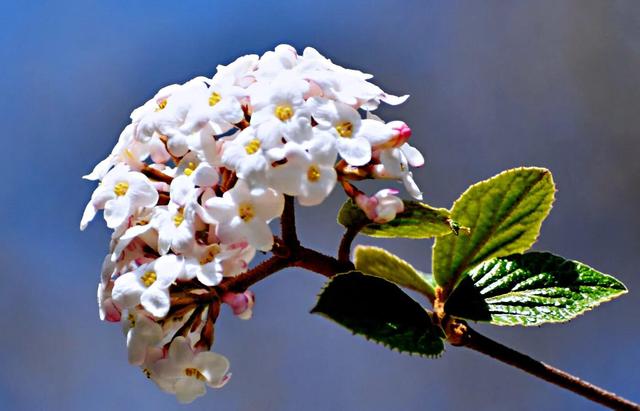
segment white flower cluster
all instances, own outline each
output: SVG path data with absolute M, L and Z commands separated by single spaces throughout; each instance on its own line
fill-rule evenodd
M 246 55 L 226 66 L 219 66 L 213 78 L 198 77 L 181 85 L 168 85 L 131 114 L 131 122 L 124 130 L 112 152 L 85 179 L 101 181 L 86 208 L 81 223 L 82 230 L 102 209 L 108 227 L 114 230 L 109 254 L 105 260 L 97 295 L 102 319 L 124 323 L 130 362 L 138 366 L 165 391 L 175 393 L 180 401 L 188 402 L 205 393 L 205 385 L 218 388 L 228 380 L 228 360 L 209 351 L 213 338 L 212 326 L 219 309 L 207 293 L 227 277 L 235 276 L 246 270 L 257 250 L 269 251 L 275 241 L 268 223 L 283 212 L 284 195 L 294 196 L 302 206 L 320 205 L 340 180 L 345 190 L 372 220 L 383 222 L 393 219 L 404 207 L 393 190 L 383 190 L 369 197 L 348 183 L 350 177 L 401 180 L 413 198 L 421 197 L 408 166 L 422 166 L 424 157 L 406 142 L 412 132 L 403 121 L 385 122 L 370 113 L 382 102 L 396 106 L 407 98 L 389 95 L 368 81 L 371 75 L 337 66 L 310 47 L 300 55 L 291 46 L 281 45 L 261 56 Z M 253 295 L 249 291 L 242 294 L 227 293 L 219 298 L 242 318 L 250 318 Z M 199 297 L 203 304 L 186 304 Z

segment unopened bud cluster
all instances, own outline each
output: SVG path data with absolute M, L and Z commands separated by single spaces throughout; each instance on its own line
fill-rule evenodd
M 226 279 L 246 271 L 257 250 L 270 251 L 275 241 L 268 223 L 283 213 L 284 195 L 293 196 L 301 206 L 320 205 L 338 183 L 372 221 L 387 222 L 404 208 L 395 190 L 385 189 L 370 197 L 353 186 L 348 180 L 377 179 L 400 180 L 414 199 L 422 197 L 408 167 L 423 165 L 423 155 L 406 143 L 412 132 L 402 121 L 385 122 L 371 113 L 382 102 L 396 106 L 407 98 L 389 95 L 368 81 L 372 75 L 340 67 L 308 47 L 300 56 L 291 46 L 281 45 L 261 56 L 246 55 L 226 66 L 219 66 L 213 78 L 198 77 L 181 85 L 169 85 L 131 114 L 131 123 L 125 128 L 113 150 L 85 179 L 99 181 L 80 223 L 83 230 L 101 209 L 108 227 L 114 231 L 97 292 L 101 319 L 123 323 L 130 361 L 167 392 L 175 393 L 180 401 L 189 402 L 205 393 L 205 386 L 220 387 L 229 379 L 227 358 L 209 351 L 213 342 L 213 327 L 222 303 L 228 304 L 238 317 L 249 319 L 254 301 L 252 292 L 216 294 L 216 286 Z

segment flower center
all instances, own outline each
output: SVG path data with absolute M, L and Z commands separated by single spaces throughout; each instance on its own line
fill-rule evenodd
M 240 217 L 244 222 L 248 222 L 252 220 L 253 219 L 255 215 L 255 211 L 253 206 L 249 203 L 241 203 L 238 208 L 238 214 Z
M 284 122 L 288 120 L 292 117 L 294 113 L 292 107 L 288 105 L 278 105 L 275 109 L 275 114 L 277 118 Z
M 136 319 L 134 315 L 133 314 L 129 314 L 127 319 L 128 319 L 130 327 L 130 328 L 134 328 L 136 324 Z
M 248 155 L 251 155 L 256 153 L 259 149 L 261 145 L 260 140 L 256 138 L 254 138 L 245 145 L 245 150 Z
M 185 218 L 184 217 L 184 213 L 183 208 L 179 208 L 177 212 L 173 218 L 174 225 L 177 227 L 181 225 Z
M 113 190 L 117 197 L 123 196 L 127 193 L 129 186 L 130 185 L 126 182 L 119 182 L 114 186 Z
M 157 279 L 157 275 L 155 271 L 148 271 L 144 273 L 144 274 L 141 278 L 141 280 L 146 287 L 150 287 Z
M 143 373 L 146 377 L 146 378 L 150 379 L 151 377 L 151 372 L 148 368 L 144 368 L 142 371 Z
M 204 265 L 209 263 L 213 261 L 218 253 L 220 252 L 220 246 L 216 244 L 212 245 L 208 248 L 206 253 L 201 257 L 199 261 L 201 265 Z
M 157 102 L 158 107 L 154 110 L 157 111 L 155 112 L 163 110 L 166 106 L 167 104 L 167 100 L 165 99 L 163 99 Z
M 307 177 L 310 182 L 317 182 L 320 178 L 321 174 L 319 168 L 314 164 L 309 167 L 307 171 Z
M 187 368 L 184 370 L 184 374 L 189 377 L 195 378 L 200 381 L 206 382 L 206 377 L 196 368 Z
M 353 125 L 351 122 L 345 121 L 336 125 L 335 128 L 340 136 L 343 137 L 348 138 L 352 137 L 353 129 Z
M 189 176 L 192 174 L 196 167 L 194 163 L 193 162 L 189 162 L 187 168 L 185 168 L 184 173 L 185 175 Z
M 210 96 L 208 100 L 209 105 L 212 107 L 219 103 L 221 99 L 221 95 L 217 92 L 213 92 Z

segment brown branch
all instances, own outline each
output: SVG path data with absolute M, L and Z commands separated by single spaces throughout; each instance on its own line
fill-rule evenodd
M 153 180 L 164 182 L 169 184 L 173 181 L 173 177 L 170 176 L 155 168 L 144 165 L 141 171 L 141 173 Z
M 237 276 L 223 282 L 216 287 L 220 296 L 227 292 L 241 293 L 247 290 L 250 286 L 275 273 L 291 265 L 288 259 L 282 258 L 277 256 L 273 256 L 251 269 Z
M 364 224 L 360 224 L 347 227 L 346 231 L 344 233 L 339 246 L 338 251 L 338 260 L 344 262 L 350 261 L 350 256 L 351 246 L 354 240 L 360 231 L 367 223 L 362 223 Z
M 283 242 L 287 246 L 293 251 L 299 247 L 300 243 L 297 235 L 295 219 L 295 214 L 294 197 L 285 194 L 284 199 L 284 209 L 281 218 L 281 234 Z
M 464 336 L 456 345 L 461 345 L 489 356 L 497 360 L 522 370 L 530 374 L 612 409 L 619 410 L 629 410 L 640 411 L 640 405 L 632 402 L 611 392 L 605 390 L 579 378 L 505 346 L 482 335 L 464 325 Z

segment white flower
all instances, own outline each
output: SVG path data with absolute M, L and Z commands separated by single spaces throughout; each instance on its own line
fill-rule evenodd
M 218 183 L 219 177 L 218 173 L 214 167 L 208 161 L 201 161 L 196 153 L 190 152 L 181 159 L 179 164 L 175 171 L 175 177 L 179 178 L 184 175 L 190 181 L 193 186 L 206 187 L 211 187 Z
M 286 158 L 286 163 L 273 167 L 270 171 L 270 185 L 280 192 L 297 197 L 301 205 L 310 206 L 320 204 L 332 191 L 337 181 L 337 175 L 334 167 L 337 155 L 335 141 L 329 132 L 323 131 L 314 131 L 314 139 L 301 145 L 293 142 L 286 144 L 283 150 L 283 157 Z
M 160 206 L 155 208 L 154 216 L 152 220 L 152 224 L 158 233 L 158 253 L 165 254 L 171 249 L 176 252 L 183 252 L 191 248 L 195 242 L 195 233 L 197 198 L 198 191 L 195 188 L 189 176 L 184 174 L 173 179 L 170 188 L 170 202 L 166 207 Z
M 277 160 L 267 157 L 267 150 L 274 147 L 274 143 L 263 140 L 256 135 L 256 130 L 252 127 L 248 127 L 241 132 L 235 139 L 226 141 L 223 147 L 222 159 L 222 163 L 231 170 L 235 170 L 238 177 L 248 182 L 252 187 L 263 188 L 266 186 L 266 174 L 271 161 Z
M 257 128 L 257 132 L 261 140 L 272 146 L 283 139 L 289 141 L 303 142 L 311 138 L 311 117 L 303 97 L 309 89 L 309 83 L 301 79 L 291 78 L 287 76 L 280 76 L 272 82 L 266 83 L 255 83 L 250 89 L 251 102 L 254 111 L 251 117 L 251 125 Z
M 125 333 L 127 337 L 128 359 L 130 364 L 137 365 L 143 365 L 147 356 L 148 349 L 156 346 L 162 339 L 163 335 L 163 331 L 161 326 L 142 312 L 129 312 L 123 324 Z
M 250 245 L 264 251 L 269 250 L 273 244 L 273 235 L 267 223 L 282 213 L 284 205 L 284 197 L 271 189 L 258 193 L 250 191 L 249 187 L 245 181 L 239 180 L 232 189 L 224 193 L 223 197 L 214 197 L 207 200 L 204 205 L 206 211 L 212 219 L 218 222 L 216 234 L 224 243 L 232 243 L 246 238 Z
M 156 136 L 151 137 L 150 139 L 144 142 L 137 141 L 133 137 L 133 132 L 134 126 L 130 123 L 122 132 L 117 143 L 114 147 L 110 155 L 96 165 L 90 174 L 83 176 L 83 178 L 92 181 L 102 179 L 113 166 L 119 163 L 124 163 L 133 168 L 140 169 L 146 159 L 150 157 L 155 163 L 165 163 L 171 158 L 165 147 L 163 142 Z
M 239 100 L 247 96 L 246 90 L 233 84 L 234 78 L 230 77 L 222 78 L 217 81 L 207 81 L 208 85 L 203 82 L 193 87 L 190 101 L 191 105 L 187 114 L 183 128 L 191 132 L 197 131 L 209 123 L 215 134 L 222 134 L 234 127 L 234 124 L 239 122 L 244 119 L 244 113 Z
M 112 293 L 113 299 L 117 304 L 124 308 L 133 308 L 140 303 L 150 313 L 156 317 L 164 317 L 170 308 L 169 286 L 182 274 L 183 266 L 183 259 L 170 254 L 162 256 L 151 262 L 140 266 L 133 271 L 125 273 L 116 279 Z
M 189 339 L 179 336 L 174 339 L 170 345 L 167 358 L 157 361 L 150 372 L 153 379 L 155 375 L 166 381 L 165 388 L 174 393 L 180 403 L 189 403 L 206 393 L 206 385 L 215 388 L 220 388 L 229 380 L 229 361 L 222 355 L 208 351 L 195 353 L 191 347 Z
M 86 207 L 80 225 L 82 230 L 94 218 L 97 210 L 104 209 L 104 217 L 109 228 L 116 228 L 122 225 L 138 208 L 154 206 L 158 200 L 158 193 L 146 176 L 139 172 L 130 171 L 128 166 L 118 163 L 104 178 L 93 194 L 91 200 Z
M 371 161 L 372 147 L 382 144 L 392 138 L 393 130 L 378 121 L 367 119 L 362 119 L 357 111 L 351 107 L 343 103 L 322 98 L 314 97 L 308 100 L 313 118 L 317 121 L 319 129 L 330 131 L 337 139 L 337 149 L 340 156 L 352 166 L 361 166 Z

